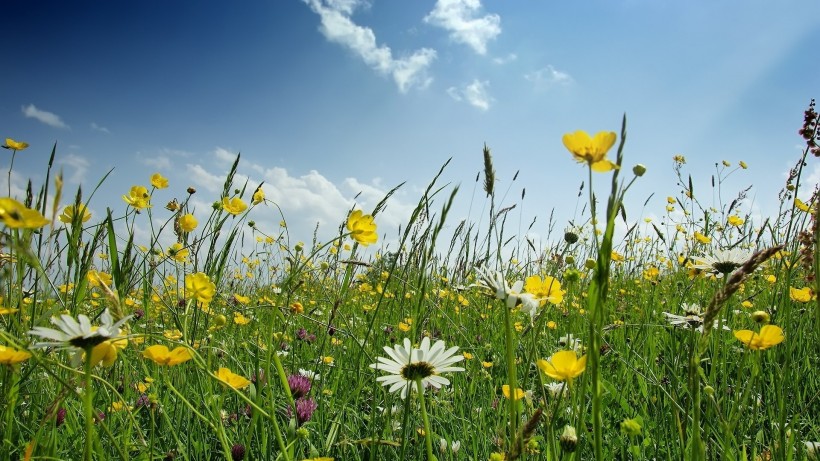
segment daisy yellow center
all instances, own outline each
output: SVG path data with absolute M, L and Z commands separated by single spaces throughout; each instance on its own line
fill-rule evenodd
M 400 373 L 403 378 L 409 381 L 413 381 L 426 378 L 434 374 L 434 367 L 430 364 L 426 362 L 417 362 L 406 365 L 402 368 Z

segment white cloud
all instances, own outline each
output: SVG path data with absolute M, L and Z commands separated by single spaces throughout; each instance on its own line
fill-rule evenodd
M 73 170 L 67 181 L 71 183 L 80 184 L 85 182 L 87 172 L 90 164 L 89 160 L 84 157 L 74 154 L 69 154 L 59 159 L 58 163 L 71 167 Z
M 236 158 L 238 154 L 231 151 L 227 149 L 221 147 L 217 147 L 213 152 L 216 158 L 218 163 L 225 166 L 232 165 Z
M 25 117 L 29 118 L 33 118 L 48 125 L 58 128 L 70 128 L 61 119 L 59 116 L 53 113 L 36 108 L 32 103 L 27 106 L 23 106 L 22 111 Z
M 433 10 L 424 18 L 425 22 L 442 28 L 450 32 L 450 37 L 455 41 L 469 46 L 477 53 L 482 55 L 486 54 L 488 41 L 495 39 L 501 33 L 500 16 L 496 14 L 488 14 L 481 17 L 474 17 L 481 9 L 481 0 L 438 0 Z
M 540 88 L 545 88 L 554 85 L 567 85 L 573 83 L 573 79 L 569 74 L 555 69 L 552 65 L 548 65 L 547 67 L 525 74 L 524 78 L 533 83 Z
M 99 131 L 105 133 L 110 134 L 110 130 L 108 128 L 97 125 L 95 122 L 91 122 L 90 126 L 92 130 Z
M 473 82 L 461 88 L 452 87 L 448 88 L 447 92 L 454 100 L 459 101 L 465 100 L 473 106 L 483 111 L 488 111 L 493 100 L 488 93 L 489 81 L 481 81 L 476 78 Z
M 493 58 L 493 63 L 500 65 L 506 64 L 510 62 L 516 61 L 518 57 L 515 53 L 510 53 L 506 55 L 506 56 Z
M 415 86 L 423 89 L 429 85 L 432 80 L 427 74 L 427 70 L 437 57 L 436 50 L 424 48 L 415 51 L 409 57 L 395 59 L 390 48 L 385 45 L 377 45 L 375 34 L 372 29 L 355 24 L 349 17 L 356 8 L 366 3 L 355 0 L 303 0 L 321 19 L 320 31 L 330 41 L 341 44 L 355 53 L 369 66 L 381 74 L 389 75 L 393 78 L 399 89 L 403 94 Z
M 205 168 L 198 164 L 186 164 L 187 176 L 192 183 L 192 185 L 197 188 L 202 188 L 211 193 L 221 193 L 225 180 L 224 176 L 221 176 L 208 172 Z
M 170 170 L 172 165 L 170 159 L 166 156 L 158 156 L 156 157 L 147 157 L 142 159 L 142 161 L 145 165 L 150 166 L 157 170 Z

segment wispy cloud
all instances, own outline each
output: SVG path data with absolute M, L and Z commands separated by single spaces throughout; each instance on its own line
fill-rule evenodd
M 216 147 L 213 152 L 218 164 L 225 166 L 232 165 L 236 159 L 238 154 L 228 149 L 220 147 Z
M 555 69 L 552 65 L 549 65 L 544 68 L 524 74 L 525 79 L 535 84 L 537 88 L 544 88 L 556 85 L 567 85 L 574 82 L 573 78 L 567 73 Z
M 381 74 L 391 76 L 397 85 L 400 92 L 405 93 L 412 87 L 425 88 L 433 81 L 427 74 L 428 69 L 437 56 L 436 50 L 426 48 L 422 48 L 413 52 L 410 56 L 398 59 L 394 58 L 391 49 L 385 45 L 378 45 L 375 34 L 372 29 L 358 25 L 349 18 L 358 6 L 366 5 L 362 0 L 303 0 L 321 19 L 320 32 L 330 41 L 338 43 L 354 52 L 369 66 Z
M 69 126 L 63 122 L 59 116 L 53 113 L 39 109 L 31 103 L 27 106 L 23 106 L 22 111 L 25 117 L 29 118 L 33 118 L 48 125 L 58 128 L 69 128 Z
M 159 156 L 155 157 L 148 157 L 142 158 L 142 162 L 146 165 L 155 168 L 156 170 L 165 171 L 170 170 L 172 166 L 170 159 L 166 156 Z
M 89 160 L 82 156 L 75 154 L 68 154 L 60 159 L 58 162 L 73 169 L 70 175 L 67 179 L 68 182 L 75 184 L 83 184 L 86 179 L 86 174 L 89 168 L 90 164 Z
M 497 57 L 493 58 L 493 63 L 500 65 L 506 64 L 510 62 L 516 61 L 518 57 L 515 53 L 510 53 L 505 56 L 501 57 Z
M 476 79 L 470 83 L 461 88 L 453 87 L 448 88 L 447 92 L 454 100 L 459 101 L 463 100 L 475 107 L 483 111 L 488 111 L 493 100 L 488 91 L 489 81 L 481 81 Z
M 480 17 L 475 17 L 481 10 L 481 0 L 438 0 L 433 10 L 424 18 L 425 22 L 442 28 L 450 32 L 450 37 L 455 41 L 469 46 L 477 53 L 482 55 L 486 54 L 488 41 L 495 39 L 501 33 L 500 16 L 496 14 L 487 14 Z
M 97 125 L 95 122 L 91 122 L 90 126 L 92 130 L 110 134 L 110 130 L 108 128 L 101 126 Z

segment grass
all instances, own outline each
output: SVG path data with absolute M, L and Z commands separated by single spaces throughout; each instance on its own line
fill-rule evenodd
M 48 168 L 45 183 L 20 198 L 0 202 L 2 256 L 0 322 L 0 425 L 2 459 L 317 459 L 358 460 L 401 459 L 596 459 L 731 460 L 808 459 L 810 443 L 819 440 L 820 388 L 820 311 L 815 203 L 794 202 L 816 135 L 816 124 L 800 130 L 809 144 L 784 188 L 781 212 L 759 223 L 739 214 L 746 190 L 725 204 L 722 180 L 736 170 L 725 165 L 717 175 L 717 204 L 702 203 L 681 156 L 672 161 L 679 183 L 668 199 L 667 225 L 632 226 L 616 240 L 615 222 L 626 219 L 623 196 L 643 172 L 624 165 L 626 121 L 614 163 L 620 168 L 604 173 L 590 171 L 588 181 L 612 185 L 604 209 L 591 193 L 586 214 L 550 243 L 515 245 L 505 226 L 510 209 L 497 209 L 493 163 L 489 148 L 484 150 L 486 224 L 460 222 L 449 242 L 440 239 L 458 189 L 439 185 L 437 173 L 396 238 L 400 252 L 363 252 L 373 230 L 369 221 L 347 220 L 351 210 L 342 210 L 336 239 L 303 243 L 290 235 L 283 215 L 279 229 L 260 229 L 252 220 L 259 207 L 270 213 L 277 205 L 234 181 L 238 157 L 210 214 L 190 229 L 188 200 L 162 207 L 164 182 L 131 192 L 130 204 L 84 221 L 82 206 L 93 202 L 78 190 L 72 203 L 63 203 L 62 179 Z M 459 348 L 463 370 L 444 374 L 451 384 L 402 397 L 376 382 L 384 373 L 368 366 L 407 337 L 417 346 L 425 336 Z M 117 319 L 130 316 L 122 332 L 92 333 L 73 363 L 69 351 L 34 346 L 43 339 L 29 333 L 34 327 L 51 327 L 52 317 L 87 315 L 97 325 L 105 308 Z M 573 379 L 559 381 L 541 372 L 536 363 L 562 350 L 574 350 L 587 367 Z M 542 303 L 531 318 L 525 307 L 534 300 L 514 284 L 533 276 L 554 277 L 563 298 Z M 754 349 L 734 336 L 740 330 L 759 332 L 766 323 L 782 328 L 786 340 Z M 741 255 L 720 277 L 701 260 L 727 248 Z M 180 363 L 166 365 L 145 357 L 144 351 L 155 344 L 179 349 Z M 149 242 L 135 241 L 135 224 L 152 226 Z M 503 396 L 503 384 L 524 393 L 518 400 Z M 397 187 L 369 214 L 377 227 L 379 213 Z M 665 313 L 684 317 L 676 326 Z

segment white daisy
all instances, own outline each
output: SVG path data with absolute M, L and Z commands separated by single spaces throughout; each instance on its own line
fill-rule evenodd
M 684 311 L 684 315 L 679 315 L 663 312 L 663 314 L 669 322 L 673 326 L 685 329 L 694 329 L 702 333 L 704 329 L 703 324 L 704 321 L 700 306 L 696 304 L 687 304 L 685 303 L 681 306 Z M 714 327 L 718 329 L 719 322 L 715 320 Z M 729 326 L 723 325 L 723 330 L 730 330 Z
M 534 316 L 534 310 L 538 307 L 539 301 L 531 294 L 521 292 L 525 283 L 521 280 L 517 281 L 510 287 L 504 276 L 500 271 L 492 271 L 476 268 L 479 280 L 477 286 L 487 289 L 494 294 L 495 299 L 505 300 L 508 308 L 513 308 L 518 304 L 522 304 L 522 309 Z
M 53 347 L 59 349 L 84 349 L 95 346 L 110 339 L 118 337 L 121 332 L 121 326 L 130 319 L 130 315 L 115 322 L 107 308 L 100 316 L 100 324 L 96 329 L 92 327 L 90 320 L 86 315 L 80 314 L 76 320 L 69 315 L 64 314 L 59 317 L 52 317 L 50 322 L 59 328 L 57 329 L 42 327 L 35 327 L 27 333 L 53 340 L 49 342 L 39 342 L 34 344 L 33 348 L 42 348 Z
M 691 267 L 698 269 L 717 274 L 721 276 L 729 274 L 742 265 L 752 256 L 752 252 L 738 248 L 724 250 L 717 250 L 711 255 L 707 255 L 693 258 L 694 263 Z
M 405 338 L 402 345 L 397 344 L 392 348 L 385 346 L 384 350 L 390 358 L 378 357 L 378 363 L 371 364 L 370 368 L 385 371 L 391 374 L 378 377 L 377 381 L 381 382 L 383 386 L 390 386 L 388 391 L 392 393 L 400 391 L 402 399 L 406 397 L 409 389 L 414 389 L 414 384 L 416 380 L 420 379 L 424 387 L 440 388 L 449 385 L 450 381 L 439 374 L 446 372 L 464 371 L 463 367 L 454 367 L 453 364 L 465 359 L 462 354 L 456 354 L 459 348 L 455 346 L 445 350 L 445 342 L 439 339 L 431 347 L 429 338 L 425 337 L 418 348 L 412 347 L 410 340 Z

